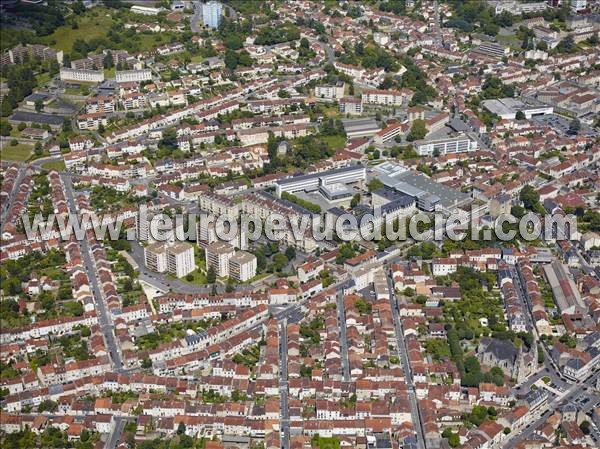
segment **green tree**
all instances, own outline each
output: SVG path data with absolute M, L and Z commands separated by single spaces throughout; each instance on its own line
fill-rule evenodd
M 7 121 L 2 120 L 1 122 L 0 120 L 0 135 L 5 137 L 10 135 L 11 132 L 13 128 L 12 128 L 11 124 Z
M 427 130 L 426 123 L 423 119 L 418 119 L 413 122 L 410 132 L 407 136 L 407 140 L 412 142 L 413 141 L 423 139 L 427 134 Z
M 367 185 L 369 192 L 372 192 L 384 186 L 383 182 L 381 181 L 377 178 L 373 178 Z
M 216 282 L 216 272 L 213 266 L 210 266 L 207 271 L 207 276 L 206 274 L 207 282 L 210 284 L 212 284 Z
M 296 255 L 296 249 L 292 246 L 288 246 L 286 249 L 285 254 L 289 261 L 295 259 Z
M 35 99 L 34 105 L 35 111 L 39 113 L 40 112 L 43 110 L 44 106 L 43 102 L 41 99 L 37 99 L 36 101 Z
M 525 120 L 526 118 L 526 117 L 522 110 L 521 112 L 520 110 L 516 112 L 515 119 L 518 120 Z
M 289 261 L 286 255 L 282 253 L 278 253 L 273 256 L 273 267 L 276 271 L 280 271 L 287 265 Z
M 520 201 L 523 203 L 524 207 L 528 210 L 533 210 L 539 201 L 539 194 L 532 185 L 526 184 L 521 190 L 519 196 Z

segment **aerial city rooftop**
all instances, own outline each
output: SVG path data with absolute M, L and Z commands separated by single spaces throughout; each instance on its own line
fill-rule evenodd
M 252 1 L 0 0 L 1 66 L 0 89 L 0 446 L 10 448 L 121 449 L 578 449 L 600 446 L 600 0 L 500 0 Z

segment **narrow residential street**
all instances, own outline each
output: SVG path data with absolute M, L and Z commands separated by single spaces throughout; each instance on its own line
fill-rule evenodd
M 120 352 L 115 338 L 114 329 L 97 276 L 96 266 L 90 246 L 86 239 L 79 241 L 83 261 L 88 277 L 91 283 L 91 290 L 93 295 L 98 316 L 98 321 L 103 333 L 106 345 L 109 351 L 111 362 L 115 370 L 119 372 L 123 372 L 123 365 Z M 63 173 L 60 176 L 63 183 L 70 212 L 73 216 L 77 216 L 77 210 L 72 182 L 70 176 Z
M 288 388 L 287 359 L 287 318 L 284 316 L 279 322 L 279 386 L 280 390 L 281 442 L 282 448 L 287 449 L 289 448 L 290 440 L 290 428 L 289 415 L 288 396 L 289 392 Z
M 346 382 L 350 382 L 350 373 L 348 355 L 348 347 L 347 342 L 345 313 L 343 289 L 338 289 L 336 293 L 338 327 L 339 325 L 340 335 L 341 361 L 342 365 L 343 380 Z
M 394 322 L 398 354 L 403 370 L 410 403 L 412 420 L 417 436 L 417 445 L 418 449 L 426 449 L 425 439 L 416 396 L 412 374 L 408 358 L 408 354 L 398 310 L 398 305 L 392 278 L 388 270 L 387 276 L 393 320 Z

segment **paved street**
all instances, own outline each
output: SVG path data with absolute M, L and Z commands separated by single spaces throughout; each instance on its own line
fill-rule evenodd
M 342 289 L 339 289 L 336 294 L 338 327 L 340 331 L 340 336 L 341 358 L 343 379 L 346 383 L 350 381 L 350 376 L 346 330 L 346 326 L 344 302 L 344 297 Z
M 595 386 L 597 380 L 600 376 L 600 371 L 597 371 L 585 380 L 572 386 L 560 396 L 557 397 L 540 410 L 538 419 L 532 422 L 523 430 L 514 435 L 513 437 L 504 443 L 503 447 L 506 449 L 510 449 L 515 447 L 520 442 L 531 438 L 536 430 L 544 423 L 551 413 L 559 408 L 581 393 L 582 390 L 587 387 Z
M 128 420 L 123 417 L 115 416 L 114 418 L 115 422 L 114 426 L 111 433 L 110 433 L 105 445 L 105 449 L 115 449 L 123 432 L 125 426 Z
M 408 358 L 408 354 L 402 326 L 399 315 L 398 304 L 392 278 L 388 270 L 387 274 L 388 286 L 390 293 L 390 299 L 393 319 L 394 321 L 398 355 L 403 369 L 408 394 L 411 407 L 411 412 L 412 420 L 417 436 L 417 445 L 418 449 L 425 449 L 426 447 L 423 429 L 418 407 L 412 374 Z
M 288 397 L 288 385 L 287 362 L 287 319 L 284 318 L 279 321 L 279 368 L 280 378 L 279 382 L 280 392 L 280 400 L 281 432 L 281 444 L 282 448 L 289 449 L 290 439 L 289 414 Z
M 91 288 L 95 303 L 96 312 L 98 315 L 99 324 L 103 332 L 105 342 L 109 351 L 111 362 L 115 370 L 122 372 L 123 368 L 120 351 L 115 338 L 114 331 L 111 318 L 106 306 L 105 299 L 98 280 L 95 263 L 88 241 L 84 239 L 79 242 L 81 250 L 84 265 L 91 284 Z M 74 191 L 71 179 L 69 175 L 63 173 L 60 176 L 65 188 L 65 193 L 68 203 L 70 212 L 74 217 L 77 213 L 74 195 Z
M 18 191 L 21 183 L 25 175 L 27 168 L 24 166 L 20 166 L 18 169 L 18 173 L 13 186 L 13 189 L 6 203 L 2 204 L 1 209 L 1 218 L 0 222 L 1 224 L 1 228 L 4 229 L 6 216 L 12 205 L 15 195 Z

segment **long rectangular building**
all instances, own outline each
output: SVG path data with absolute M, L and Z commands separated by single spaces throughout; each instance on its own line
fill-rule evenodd
M 471 139 L 466 133 L 458 136 L 444 139 L 428 140 L 421 140 L 414 142 L 414 146 L 417 153 L 421 156 L 430 156 L 434 154 L 440 155 L 462 153 L 473 151 L 477 151 L 477 140 Z
M 329 186 L 335 184 L 347 184 L 366 180 L 366 168 L 361 165 L 351 165 L 351 166 L 319 173 L 304 175 L 280 180 L 275 183 L 277 196 L 281 197 L 282 193 L 286 192 L 291 193 L 301 191 L 306 191 L 315 190 L 321 186 Z

